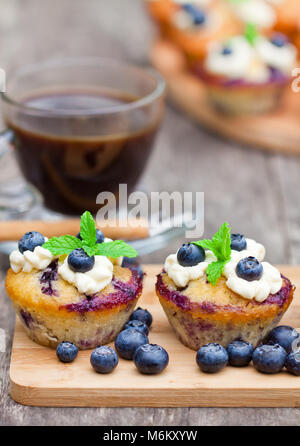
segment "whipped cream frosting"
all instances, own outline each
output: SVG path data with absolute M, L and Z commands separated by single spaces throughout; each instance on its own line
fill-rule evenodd
M 231 259 L 225 266 L 223 271 L 223 275 L 227 277 L 227 272 L 228 270 L 228 275 L 231 270 L 231 269 L 236 267 L 237 263 L 242 259 L 251 256 L 255 257 L 258 261 L 262 262 L 265 256 L 265 247 L 261 244 L 252 239 L 247 238 L 246 241 L 247 244 L 246 249 L 241 251 L 231 250 Z
M 113 275 L 113 265 L 122 265 L 123 257 L 119 257 L 114 259 L 103 256 L 95 256 L 95 262 L 93 269 L 85 273 L 76 273 L 69 268 L 66 257 L 63 263 L 60 263 L 58 269 L 58 273 L 62 278 L 76 287 L 80 293 L 93 294 L 103 289 L 111 282 Z M 52 255 L 50 251 L 38 245 L 33 251 L 27 250 L 23 254 L 17 249 L 12 252 L 9 257 L 11 268 L 16 273 L 23 272 L 30 273 L 33 269 L 42 270 L 46 268 L 56 257 Z M 105 238 L 104 242 L 109 242 L 113 239 Z M 45 238 L 45 242 L 49 239 Z
M 232 8 L 234 12 L 242 22 L 251 23 L 262 29 L 271 27 L 275 24 L 276 20 L 276 14 L 272 6 L 264 0 L 245 0 L 241 2 L 236 2 L 232 4 Z
M 58 273 L 62 278 L 76 287 L 80 293 L 91 295 L 96 293 L 100 291 L 106 287 L 111 281 L 113 276 L 113 264 L 107 257 L 103 256 L 95 256 L 95 262 L 93 267 L 91 270 L 84 273 L 75 272 L 71 270 L 68 264 L 68 258 L 66 258 L 62 264 L 58 268 Z
M 268 68 L 259 60 L 253 47 L 252 47 L 244 36 L 237 36 L 230 39 L 227 44 L 224 42 L 214 42 L 209 47 L 207 57 L 205 61 L 205 67 L 208 71 L 221 76 L 225 76 L 231 79 L 245 79 L 250 81 L 263 82 L 267 80 L 269 76 Z M 223 54 L 222 51 L 224 47 L 224 44 L 231 49 L 231 54 Z
M 297 50 L 290 42 L 281 47 L 276 46 L 269 40 L 263 37 L 259 37 L 256 42 L 255 45 L 258 54 L 261 59 L 267 65 L 277 69 L 287 74 L 290 74 L 292 69 L 294 66 L 297 56 Z
M 199 278 L 203 276 L 209 264 L 217 259 L 211 251 L 205 251 L 206 255 L 205 261 L 201 262 L 194 266 L 188 267 L 184 267 L 179 264 L 177 258 L 177 253 L 169 255 L 166 259 L 164 266 L 164 268 L 168 275 L 174 282 L 178 287 L 186 287 L 190 280 L 194 280 Z
M 228 40 L 228 42 L 215 42 L 209 45 L 207 57 L 204 64 L 207 71 L 220 76 L 224 76 L 230 79 L 241 79 L 255 83 L 263 83 L 268 81 L 270 77 L 269 67 L 275 68 L 286 74 L 290 73 L 292 68 L 295 63 L 297 54 L 296 48 L 291 44 L 287 44 L 281 47 L 274 45 L 271 41 L 264 37 L 258 37 L 253 47 L 244 36 L 237 36 Z M 224 45 L 232 51 L 228 54 L 223 54 Z
M 9 257 L 11 267 L 14 272 L 17 273 L 21 271 L 23 272 L 30 273 L 33 269 L 42 270 L 46 268 L 54 259 L 54 257 L 49 250 L 46 249 L 41 246 L 37 246 L 33 251 L 27 250 L 22 254 L 18 249 L 13 251 L 12 252 Z M 47 241 L 46 237 L 44 241 Z
M 250 300 L 254 299 L 259 302 L 265 301 L 270 294 L 275 294 L 281 289 L 282 285 L 282 279 L 279 270 L 267 262 L 262 262 L 263 270 L 262 276 L 259 280 L 255 280 L 250 282 L 241 278 L 237 276 L 236 271 L 236 264 L 232 263 L 226 267 L 226 274 L 227 279 L 226 283 L 227 287 L 236 293 L 245 298 Z
M 230 289 L 246 299 L 254 299 L 260 302 L 264 301 L 271 294 L 277 293 L 280 289 L 282 285 L 282 280 L 279 270 L 267 262 L 262 262 L 265 256 L 265 247 L 261 244 L 252 239 L 246 239 L 247 245 L 245 250 L 239 251 L 231 250 L 231 260 L 224 266 L 223 274 L 227 279 L 226 286 Z M 191 267 L 184 267 L 179 264 L 177 258 L 177 253 L 169 255 L 166 259 L 164 266 L 165 271 L 178 287 L 186 287 L 190 281 L 200 278 L 204 275 L 209 264 L 217 259 L 211 251 L 206 251 L 206 260 Z M 250 282 L 237 276 L 236 271 L 236 266 L 240 260 L 249 256 L 253 256 L 262 263 L 263 269 L 263 276 L 258 280 Z
M 201 24 L 195 24 L 193 16 L 189 12 L 182 8 L 177 11 L 173 14 L 172 20 L 173 24 L 179 29 L 185 31 L 201 31 L 205 28 L 206 29 L 215 29 L 219 27 L 221 23 L 221 18 L 219 12 L 213 9 L 209 10 L 204 9 L 205 15 L 205 21 Z M 193 3 L 195 7 L 199 7 L 201 9 L 209 4 L 208 2 L 199 2 Z M 182 5 L 185 3 L 192 3 L 190 2 L 183 2 Z

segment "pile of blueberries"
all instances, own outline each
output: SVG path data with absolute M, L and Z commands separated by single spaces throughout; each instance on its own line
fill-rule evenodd
M 96 372 L 104 374 L 110 373 L 117 367 L 119 360 L 118 354 L 122 359 L 133 360 L 139 372 L 145 374 L 157 374 L 163 371 L 167 367 L 169 360 L 168 354 L 164 348 L 156 344 L 150 344 L 148 337 L 149 329 L 152 323 L 152 315 L 146 310 L 139 307 L 135 310 L 126 324 L 124 330 L 120 332 L 115 341 L 115 350 L 108 346 L 98 346 L 92 353 L 90 359 L 91 364 Z M 56 352 L 58 359 L 64 363 L 68 363 L 74 361 L 78 354 L 78 349 L 75 344 L 68 342 L 61 342 L 57 347 Z
M 203 372 L 210 373 L 214 373 L 218 372 L 228 365 L 236 367 L 243 367 L 249 365 L 252 359 L 253 367 L 260 372 L 270 374 L 278 373 L 285 367 L 287 371 L 297 376 L 300 376 L 300 350 L 297 350 L 300 344 L 300 340 L 299 333 L 291 327 L 282 325 L 275 328 L 270 332 L 266 339 L 264 344 L 254 349 L 251 343 L 241 340 L 236 340 L 230 343 L 226 349 L 219 344 L 215 343 L 206 344 L 199 349 L 196 356 L 196 361 L 199 367 Z

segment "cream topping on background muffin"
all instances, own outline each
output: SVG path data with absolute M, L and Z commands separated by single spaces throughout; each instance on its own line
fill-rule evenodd
M 268 65 L 288 74 L 290 74 L 293 67 L 296 61 L 297 55 L 297 51 L 295 47 L 291 43 L 287 43 L 283 46 L 279 47 L 275 45 L 268 39 L 263 37 L 259 37 L 255 43 L 255 47 L 260 58 Z
M 254 299 L 259 302 L 265 301 L 270 294 L 275 294 L 281 289 L 282 285 L 282 279 L 279 270 L 267 262 L 262 262 L 263 270 L 262 277 L 258 280 L 248 281 L 241 278 L 237 276 L 236 271 L 236 264 L 231 262 L 227 265 L 226 272 L 223 273 L 227 278 L 226 284 L 228 288 L 245 298 L 250 300 Z
M 285 74 L 289 74 L 296 60 L 297 54 L 296 48 L 292 44 L 287 43 L 281 47 L 277 46 L 268 39 L 264 37 L 257 37 L 253 45 L 251 45 L 245 36 L 237 36 L 222 42 L 215 42 L 210 45 L 208 49 L 208 53 L 204 65 L 205 69 L 210 73 L 220 76 L 224 76 L 230 79 L 240 79 L 256 83 L 263 83 L 268 81 L 270 77 L 270 68 L 275 68 Z
M 185 31 L 193 31 L 202 30 L 203 28 L 208 29 L 218 28 L 221 23 L 221 19 L 220 15 L 217 10 L 212 9 L 208 10 L 202 8 L 206 6 L 205 4 L 192 3 L 192 7 L 193 6 L 203 12 L 205 16 L 205 20 L 201 23 L 195 23 L 195 17 L 188 11 L 184 8 L 184 4 L 189 4 L 192 2 L 186 2 L 182 3 L 182 8 L 175 12 L 172 18 L 172 23 L 179 29 Z
M 233 11 L 238 17 L 241 20 L 246 23 L 252 23 L 259 28 L 270 28 L 275 24 L 276 20 L 276 14 L 272 6 L 267 3 L 263 0 L 245 0 L 243 1 L 235 2 L 231 2 L 231 6 Z
M 46 268 L 55 258 L 50 251 L 40 246 L 36 246 L 34 251 L 26 250 L 23 254 L 17 249 L 11 252 L 9 258 L 11 267 L 14 272 L 17 273 L 21 271 L 23 272 L 30 273 L 33 269 L 42 270 Z
M 58 273 L 62 278 L 76 287 L 80 293 L 90 294 L 94 294 L 100 291 L 106 287 L 111 281 L 113 276 L 113 264 L 107 257 L 103 256 L 99 256 L 95 255 L 95 262 L 93 268 L 85 273 L 75 272 L 71 270 L 68 264 L 68 258 L 66 258 L 62 264 L 58 268 Z

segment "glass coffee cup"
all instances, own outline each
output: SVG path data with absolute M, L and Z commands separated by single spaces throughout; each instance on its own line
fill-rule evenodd
M 71 58 L 37 64 L 23 68 L 13 76 L 7 78 L 6 92 L 2 94 L 2 103 L 3 117 L 7 129 L 0 137 L 4 142 L 10 139 L 21 171 L 29 185 L 42 196 L 46 208 L 64 214 L 79 214 L 87 209 L 95 213 L 99 208 L 95 201 L 98 194 L 105 191 L 114 193 L 117 199 L 119 184 L 126 184 L 129 192 L 133 190 L 146 164 L 152 149 L 156 134 L 163 116 L 165 83 L 158 73 L 142 69 L 109 59 L 95 58 Z

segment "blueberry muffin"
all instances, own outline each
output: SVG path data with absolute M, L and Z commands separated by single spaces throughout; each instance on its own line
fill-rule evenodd
M 47 240 L 39 233 L 26 233 L 19 242 L 18 249 L 9 256 L 11 265 L 6 278 L 6 290 L 29 337 L 36 342 L 45 346 L 54 347 L 63 340 L 76 344 L 80 349 L 88 349 L 108 343 L 114 339 L 129 319 L 141 294 L 143 275 L 137 269 L 120 266 L 121 261 L 119 253 L 132 257 L 136 255 L 133 248 L 121 241 L 105 241 L 102 233 L 98 230 L 92 240 L 87 236 L 96 230 L 92 217 L 89 218 L 90 232 L 84 229 L 84 223 L 78 237 L 64 236 Z
M 261 113 L 268 112 L 277 107 L 283 94 L 291 79 L 291 73 L 297 59 L 297 50 L 283 34 L 273 33 L 268 37 L 259 35 L 253 27 L 249 25 L 244 35 L 240 35 L 229 39 L 223 39 L 214 43 L 209 47 L 207 55 L 203 63 L 198 65 L 195 71 L 207 88 L 208 100 L 216 109 L 224 113 L 234 114 L 249 113 Z
M 147 1 L 149 13 L 159 25 L 163 37 L 174 43 L 185 55 L 190 62 L 202 60 L 206 53 L 207 45 L 211 42 L 224 36 L 234 35 L 241 30 L 241 25 L 231 12 L 226 2 L 215 0 L 199 0 L 195 2 L 164 0 L 155 1 Z
M 217 233 L 212 240 L 206 240 L 182 245 L 178 252 L 167 257 L 162 273 L 157 277 L 156 292 L 159 300 L 176 335 L 181 342 L 188 347 L 195 350 L 208 343 L 218 343 L 226 347 L 232 340 L 241 339 L 251 342 L 256 347 L 278 323 L 288 308 L 293 298 L 294 288 L 289 279 L 281 275 L 277 269 L 263 260 L 265 253 L 264 247 L 252 240 L 238 234 L 230 235 L 227 230 L 226 237 Z

